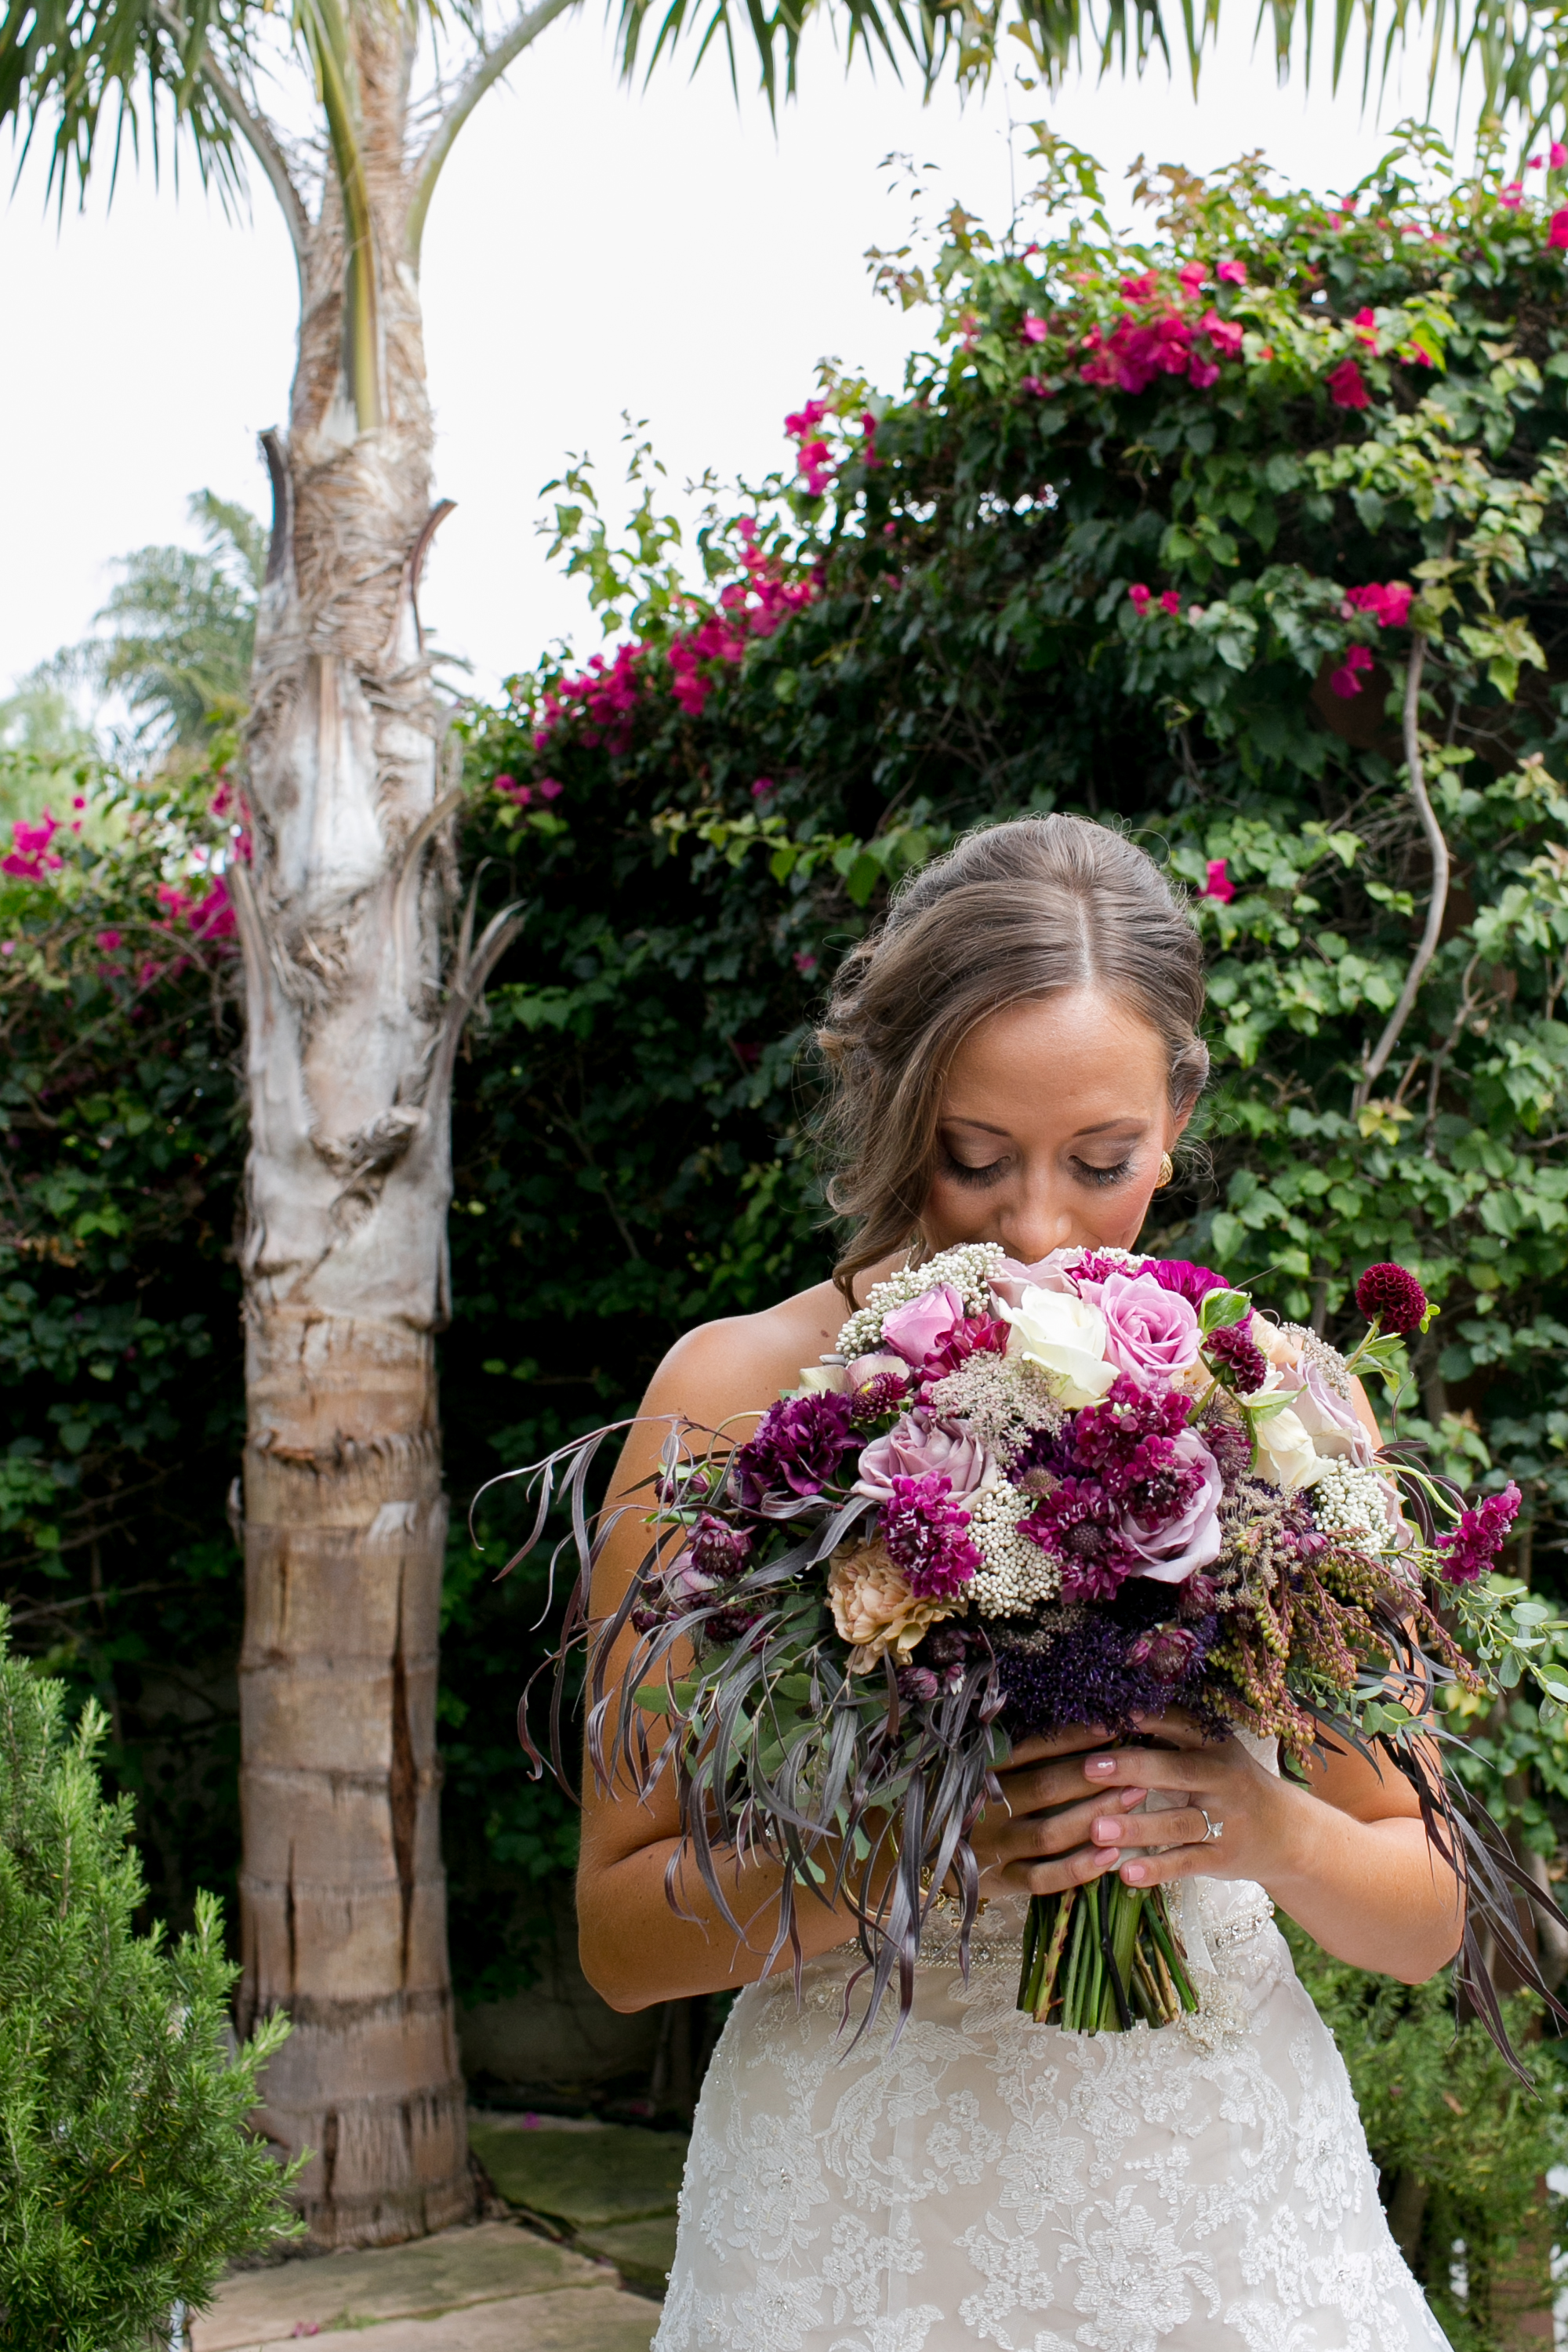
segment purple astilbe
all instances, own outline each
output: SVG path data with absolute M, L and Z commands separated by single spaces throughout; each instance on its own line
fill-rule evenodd
M 1437 1539 L 1436 1549 L 1443 1556 L 1443 1573 L 1447 1581 L 1457 1584 L 1473 1581 L 1494 1567 L 1520 1508 L 1522 1496 L 1517 1485 L 1511 1482 L 1500 1493 L 1487 1497 L 1477 1507 L 1464 1510 L 1455 1529 Z
M 1403 1338 L 1419 1331 L 1427 1310 L 1427 1297 L 1416 1277 L 1397 1264 L 1384 1262 L 1367 1267 L 1358 1281 L 1355 1293 L 1356 1303 L 1369 1320 Z
M 1249 1318 L 1242 1323 L 1219 1329 L 1209 1336 L 1205 1344 L 1205 1353 L 1213 1370 L 1221 1368 L 1230 1375 L 1229 1384 L 1241 1395 L 1251 1395 L 1263 1386 L 1268 1375 L 1268 1361 L 1262 1350 L 1247 1334 Z
M 844 1456 L 858 1450 L 860 1441 L 853 1427 L 852 1400 L 841 1394 L 825 1391 L 784 1401 L 771 1406 L 752 1437 L 732 1451 L 729 1467 L 742 1508 L 763 1515 L 775 1504 L 817 1496 L 836 1477 Z
M 951 1498 L 951 1479 L 942 1472 L 933 1472 L 919 1477 L 893 1476 L 891 1497 L 880 1515 L 879 1532 L 889 1555 L 902 1572 L 911 1593 L 918 1599 L 945 1599 L 958 1592 L 983 1566 L 981 1556 L 968 1536 L 969 1513 Z
M 1212 1616 L 1189 1628 L 1194 1642 L 1183 1672 L 1173 1678 L 1131 1655 L 1147 1630 L 1122 1623 L 1108 1612 L 1096 1611 L 1058 1634 L 1044 1649 L 1013 1647 L 1003 1633 L 996 1640 L 1005 1725 L 1014 1741 L 1034 1736 L 1047 1736 L 1070 1726 L 1097 1726 L 1117 1739 L 1134 1736 L 1140 1717 L 1157 1716 L 1177 1704 L 1190 1707 L 1206 1729 L 1219 1729 L 1202 1703 L 1202 1663 L 1215 1637 L 1216 1622 Z

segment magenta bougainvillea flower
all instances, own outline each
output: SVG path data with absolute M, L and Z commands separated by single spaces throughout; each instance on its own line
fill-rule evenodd
M 1415 1276 L 1394 1263 L 1380 1263 L 1368 1267 L 1357 1282 L 1355 1296 L 1357 1305 L 1369 1320 L 1378 1321 L 1382 1327 L 1405 1338 L 1420 1328 L 1427 1309 L 1427 1297 Z
M 1352 644 L 1346 651 L 1344 662 L 1331 673 L 1329 683 L 1335 695 L 1347 699 L 1359 694 L 1361 690 L 1359 673 L 1369 671 L 1374 667 L 1373 655 L 1365 646 Z
M 1405 625 L 1415 593 L 1408 584 L 1397 581 L 1385 583 L 1370 583 L 1347 590 L 1344 601 L 1347 611 L 1363 611 L 1373 614 L 1380 627 Z
M 1222 903 L 1228 903 L 1237 896 L 1236 887 L 1228 877 L 1226 858 L 1212 859 L 1207 862 L 1206 877 L 1200 895 L 1213 898 Z

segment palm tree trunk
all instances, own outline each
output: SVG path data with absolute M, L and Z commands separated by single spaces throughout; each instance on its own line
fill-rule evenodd
M 373 424 L 346 359 L 342 208 L 315 232 L 304 268 L 300 354 L 288 437 L 268 436 L 275 524 L 258 625 L 247 769 L 255 862 L 234 879 L 246 966 L 251 1131 L 243 1256 L 247 1395 L 244 1487 L 247 1613 L 241 1667 L 243 2022 L 286 2009 L 295 2031 L 268 2071 L 259 2124 L 286 2150 L 313 2150 L 300 2189 L 312 2237 L 325 2246 L 392 2242 L 468 2217 L 473 2206 L 447 1948 L 435 1727 L 437 1631 L 445 1526 L 433 1337 L 445 1318 L 449 1076 L 458 1028 L 508 931 L 496 929 L 443 981 L 442 914 L 449 896 L 451 795 L 439 789 L 443 727 L 414 604 L 430 529 L 430 436 L 416 298 L 409 272 L 380 266 L 371 327 L 382 362 Z M 395 217 L 379 244 L 400 251 Z

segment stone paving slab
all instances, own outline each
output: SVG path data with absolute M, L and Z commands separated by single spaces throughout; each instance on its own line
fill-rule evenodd
M 240 2273 L 225 2282 L 210 2311 L 191 2324 L 192 2352 L 245 2352 L 302 2336 L 377 2326 L 377 2352 L 396 2352 L 392 2337 L 380 2333 L 380 2324 L 432 2320 L 434 2315 L 503 2305 L 514 2315 L 524 2301 L 540 2305 L 542 2326 L 564 2324 L 555 2307 L 572 2297 L 613 2295 L 618 2312 L 629 2300 L 607 2280 L 604 2266 L 509 2222 L 501 2221 L 458 2229 L 396 2247 L 340 2252 Z M 593 2341 L 592 2336 L 566 2338 L 557 2333 L 510 2338 L 516 2347 Z M 480 2338 L 460 2333 L 468 2322 L 453 2323 L 459 2329 L 447 2339 L 454 2347 Z M 431 2352 L 446 2352 L 427 2329 L 416 2341 Z M 645 2304 L 632 2311 L 633 2325 L 649 2326 Z
M 511 2118 L 469 2117 L 469 2142 L 502 2199 L 579 2232 L 674 2213 L 687 2150 L 686 2136 L 615 2125 L 590 2131 L 552 2129 L 551 2119 L 542 2116 L 525 2128 Z
M 489 2301 L 428 2318 L 402 2318 L 369 2327 L 358 2321 L 346 2331 L 329 2330 L 313 2338 L 327 2352 L 349 2352 L 349 2334 L 363 2352 L 647 2352 L 658 2315 L 651 2303 L 606 2284 Z M 234 2352 L 268 2352 L 273 2337 Z
M 662 2298 L 675 2253 L 677 2224 L 673 2214 L 626 2222 L 584 2229 L 574 2242 L 583 2252 L 612 2262 L 627 2284 Z

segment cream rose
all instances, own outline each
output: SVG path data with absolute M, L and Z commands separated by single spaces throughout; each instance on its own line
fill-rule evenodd
M 866 1672 L 890 1652 L 896 1664 L 903 1664 L 930 1626 L 957 1612 L 963 1604 L 953 1600 L 922 1600 L 915 1598 L 879 1539 L 841 1548 L 830 1562 L 827 1591 L 837 1631 L 852 1648 L 847 1664 L 850 1672 Z
M 846 1367 L 820 1364 L 802 1368 L 798 1387 L 799 1393 L 846 1393 L 850 1388 L 849 1374 Z
M 1001 1313 L 1013 1328 L 1007 1352 L 1040 1366 L 1052 1375 L 1057 1395 L 1070 1409 L 1095 1404 L 1107 1393 L 1117 1375 L 1115 1367 L 1106 1361 L 1106 1321 L 1098 1306 L 1073 1295 L 1051 1292 L 1032 1285 L 1024 1289 L 1018 1305 L 1001 1304 Z
M 1312 1484 L 1324 1467 L 1304 1421 L 1289 1405 L 1254 1423 L 1254 1433 L 1260 1474 L 1289 1495 Z M 1294 1395 L 1300 1384 L 1284 1378 L 1277 1370 L 1271 1370 L 1262 1389 L 1250 1402 L 1284 1391 Z

